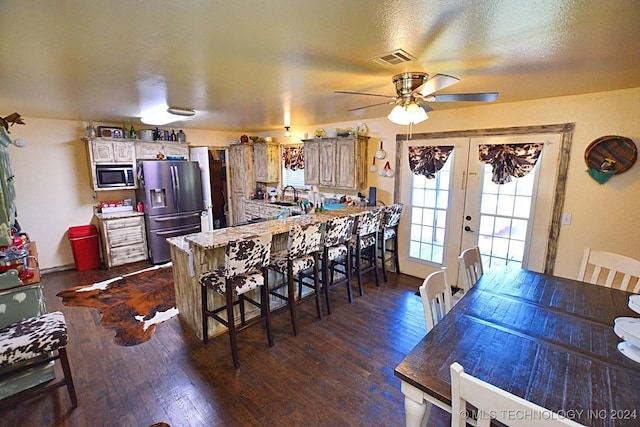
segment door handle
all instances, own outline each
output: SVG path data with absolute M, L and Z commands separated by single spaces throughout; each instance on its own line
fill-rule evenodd
M 464 229 L 467 232 L 473 232 L 473 231 L 470 226 L 465 226 Z

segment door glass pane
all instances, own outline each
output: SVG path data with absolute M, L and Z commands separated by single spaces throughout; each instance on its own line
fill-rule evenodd
M 483 184 L 482 188 L 480 222 L 478 237 L 478 242 L 485 267 L 507 264 L 521 266 L 526 248 L 526 242 L 529 231 L 531 210 L 538 166 L 534 167 L 529 174 L 521 178 L 512 178 L 511 182 L 500 185 L 496 184 L 491 181 L 492 174 L 490 165 L 483 165 Z
M 436 179 L 428 179 L 421 175 L 412 175 L 411 202 L 411 228 L 409 257 L 421 260 L 442 264 L 444 255 L 444 249 L 447 221 L 447 211 L 450 195 L 451 166 L 453 162 L 453 152 L 442 169 L 436 175 Z

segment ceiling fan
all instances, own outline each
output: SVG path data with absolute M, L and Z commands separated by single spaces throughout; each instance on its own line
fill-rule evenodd
M 346 91 L 334 91 L 338 93 L 363 95 L 387 98 L 385 102 L 349 109 L 348 112 L 376 106 L 388 104 L 396 105 L 387 118 L 395 123 L 405 125 L 418 123 L 428 118 L 426 113 L 433 110 L 427 103 L 434 102 L 455 102 L 464 101 L 491 102 L 498 98 L 499 92 L 469 93 L 435 95 L 435 93 L 459 82 L 458 78 L 443 74 L 437 74 L 428 79 L 428 74 L 420 72 L 405 72 L 394 76 L 392 79 L 398 95 L 394 96 Z

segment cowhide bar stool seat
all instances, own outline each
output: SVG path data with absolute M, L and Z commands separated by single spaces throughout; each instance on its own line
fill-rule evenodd
M 284 281 L 270 288 L 270 294 L 286 302 L 289 308 L 294 335 L 297 335 L 297 329 L 295 307 L 299 304 L 305 302 L 309 299 L 303 297 L 303 287 L 311 288 L 315 297 L 318 319 L 322 318 L 321 304 L 320 299 L 319 265 L 318 261 L 322 234 L 321 228 L 322 224 L 318 222 L 299 225 L 295 225 L 289 230 L 287 249 L 272 254 L 269 269 L 284 274 Z M 313 279 L 313 283 L 305 282 L 305 278 Z M 298 299 L 296 300 L 296 282 L 298 286 Z M 286 288 L 286 293 L 282 290 Z
M 201 287 L 203 340 L 206 345 L 208 341 L 208 318 L 211 317 L 228 328 L 233 361 L 235 369 L 239 367 L 239 360 L 237 346 L 236 335 L 248 327 L 260 323 L 264 318 L 269 346 L 273 346 L 269 300 L 267 267 L 269 263 L 272 235 L 266 234 L 228 241 L 225 248 L 225 266 L 201 274 L 199 280 Z M 225 305 L 214 309 L 209 308 L 208 290 L 212 290 L 225 297 Z M 245 301 L 260 309 L 260 315 L 247 320 L 245 310 Z M 257 301 L 246 293 L 259 287 L 261 291 L 261 302 Z M 240 314 L 240 326 L 236 325 L 234 311 L 234 306 L 239 306 Z M 221 316 L 222 311 L 227 313 L 225 317 Z
M 58 311 L 32 317 L 22 321 L 10 324 L 0 329 L 0 369 L 16 364 L 16 368 L 7 371 L 0 375 L 0 380 L 35 367 L 47 364 L 59 358 L 64 376 L 58 381 L 35 386 L 0 401 L 0 407 L 6 407 L 57 388 L 66 385 L 73 408 L 77 406 L 77 398 L 66 351 L 67 339 L 67 329 L 63 312 Z M 39 359 L 30 364 L 18 364 L 18 362 L 34 359 L 38 357 Z

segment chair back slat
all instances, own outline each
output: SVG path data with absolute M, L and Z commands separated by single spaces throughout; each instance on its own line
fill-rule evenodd
M 442 266 L 441 270 L 432 273 L 426 277 L 419 289 L 424 311 L 427 333 L 451 310 L 452 304 L 452 292 L 447 277 L 447 268 Z
M 330 219 L 326 224 L 324 235 L 324 244 L 326 247 L 330 247 L 346 243 L 351 239 L 356 221 L 356 216 L 352 215 L 348 215 L 343 217 Z
M 580 268 L 578 274 L 578 280 L 585 281 L 589 283 L 619 289 L 636 293 L 640 292 L 640 260 L 635 259 L 611 252 L 599 251 L 591 250 L 591 248 L 585 248 Z
M 466 293 L 476 284 L 483 274 L 483 266 L 480 252 L 478 246 L 473 247 L 465 250 L 460 254 L 459 259 L 460 263 L 463 289 Z
M 257 273 L 264 267 L 268 266 L 271 246 L 271 234 L 265 234 L 263 235 L 251 236 L 246 238 L 228 241 L 225 250 L 225 277 L 230 278 L 243 274 Z

